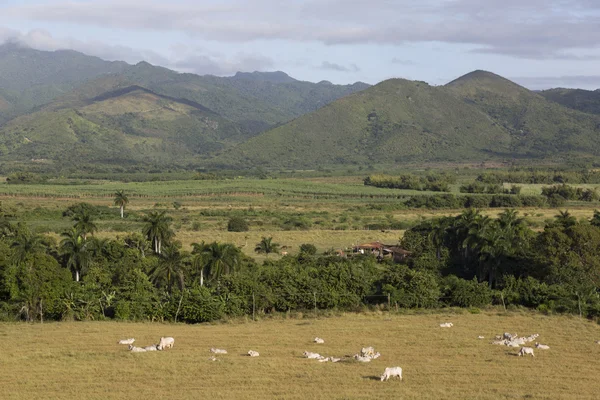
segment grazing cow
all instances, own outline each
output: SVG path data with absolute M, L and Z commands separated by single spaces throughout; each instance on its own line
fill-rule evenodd
M 156 351 L 158 350 L 157 345 L 152 345 L 150 346 L 145 347 L 143 348 L 147 351 Z
M 386 368 L 384 372 L 381 376 L 381 381 L 385 381 L 389 380 L 390 377 L 396 377 L 400 378 L 401 381 L 402 379 L 402 368 L 400 367 L 394 367 L 390 368 Z
M 482 335 L 478 336 L 478 339 L 484 339 L 484 336 L 480 336 Z
M 534 352 L 533 348 L 529 347 L 522 347 L 518 354 L 518 356 L 524 356 L 528 354 L 530 354 L 533 358 L 534 356 Z
M 146 348 L 136 347 L 130 344 L 129 347 L 128 347 L 131 352 L 136 353 L 141 352 L 145 352 L 148 350 L 144 349 Z
M 325 343 L 324 339 L 317 337 L 314 338 L 314 343 L 321 344 Z
M 445 328 L 449 328 L 453 326 L 453 323 L 449 322 L 445 323 L 440 324 L 440 327 Z
M 354 357 L 355 360 L 361 362 L 368 362 L 372 361 L 372 358 L 370 357 L 362 356 L 358 354 L 355 354 Z
M 171 348 L 174 346 L 174 338 L 172 337 L 161 337 L 158 346 L 157 344 L 157 349 L 162 351 L 162 350 L 166 349 Z
M 512 341 L 506 341 L 506 346 L 511 347 L 520 347 L 523 343 Z
M 257 351 L 249 350 L 247 354 L 249 355 L 247 356 L 254 357 L 258 357 L 259 355 L 259 353 Z
M 506 333 L 503 334 L 503 338 L 507 340 L 511 340 L 516 337 L 517 337 L 517 336 L 516 332 L 514 335 L 506 332 Z
M 536 348 L 541 349 L 545 349 L 543 350 L 549 349 L 551 348 L 547 345 L 541 344 L 536 342 L 535 345 Z
M 319 359 L 323 357 L 320 355 L 321 354 L 309 352 L 308 351 L 304 351 L 303 356 L 309 359 Z
M 135 339 L 134 338 L 130 338 L 128 339 L 124 339 L 119 341 L 118 344 L 122 344 L 129 345 L 133 344 L 135 341 Z
M 227 354 L 227 351 L 223 349 L 221 349 L 211 348 L 210 351 L 215 354 Z

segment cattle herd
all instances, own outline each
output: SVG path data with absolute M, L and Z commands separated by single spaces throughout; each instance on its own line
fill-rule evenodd
M 306 351 L 303 354 L 304 358 L 316 360 L 320 362 L 336 362 L 354 360 L 358 362 L 367 363 L 378 358 L 382 355 L 372 347 L 365 347 L 352 356 L 342 356 L 338 357 L 330 356 L 327 357 L 317 353 Z M 517 334 L 505 333 L 496 337 L 490 344 L 512 347 L 519 347 L 518 356 L 523 356 L 530 355 L 534 358 L 534 347 L 523 346 L 534 341 L 540 336 L 536 334 L 520 337 Z M 128 350 L 134 353 L 153 351 L 160 351 L 172 348 L 175 341 L 173 337 L 161 337 L 158 343 L 153 345 L 142 347 L 137 347 L 133 345 L 136 339 L 132 338 L 120 340 L 118 344 L 128 345 Z M 402 380 L 402 367 L 387 367 L 380 377 L 380 381 L 386 381 L 392 377 L 396 377 Z M 225 349 L 211 348 L 210 351 L 213 355 L 208 359 L 212 361 L 218 361 L 216 355 L 228 354 Z M 549 350 L 549 346 L 535 342 L 535 348 L 542 350 Z M 315 337 L 312 341 L 316 344 L 324 344 L 325 340 L 319 337 Z M 258 357 L 259 353 L 253 350 L 249 350 L 246 356 L 253 357 Z M 451 322 L 446 322 L 439 325 L 442 328 L 450 328 L 454 326 Z M 478 339 L 484 339 L 484 336 L 478 336 Z M 600 341 L 595 342 L 600 344 Z

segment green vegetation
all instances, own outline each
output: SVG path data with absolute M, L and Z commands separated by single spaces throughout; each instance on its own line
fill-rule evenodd
M 430 175 L 422 177 L 406 174 L 398 176 L 376 175 L 372 175 L 365 178 L 364 183 L 365 185 L 378 187 L 415 190 L 424 191 L 445 192 L 450 191 L 450 184 L 454 184 L 456 182 L 456 178 L 450 174 Z
M 539 94 L 548 100 L 555 102 L 563 106 L 587 113 L 600 115 L 600 88 L 594 91 L 590 91 L 581 89 L 571 89 L 557 88 L 539 92 Z

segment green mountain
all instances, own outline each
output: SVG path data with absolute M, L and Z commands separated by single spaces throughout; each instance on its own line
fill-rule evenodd
M 237 166 L 258 165 L 297 168 L 314 168 L 320 165 L 344 164 L 395 163 L 422 161 L 450 161 L 481 160 L 500 157 L 509 151 L 510 135 L 486 114 L 477 108 L 455 97 L 443 88 L 433 87 L 423 82 L 392 79 L 334 102 L 312 113 L 300 117 L 289 123 L 262 134 L 221 155 L 217 160 L 224 164 Z
M 600 144 L 597 139 L 600 132 L 600 118 L 569 109 L 546 99 L 542 96 L 490 72 L 482 71 L 474 71 L 447 84 L 445 88 L 458 97 L 480 109 L 491 117 L 511 135 L 510 156 L 515 157 L 565 159 L 565 157 L 594 157 L 600 155 Z
M 467 162 L 489 160 L 531 159 L 561 161 L 573 158 L 600 157 L 600 118 L 563 107 L 510 81 L 489 72 L 474 71 L 442 87 L 432 87 L 425 83 L 393 79 L 336 101 L 320 109 L 260 135 L 218 156 L 215 163 L 233 166 L 258 165 L 272 167 L 309 168 L 337 164 L 385 164 L 409 162 Z
M 0 105 L 0 123 L 15 115 L 25 112 L 32 108 L 49 102 L 61 95 L 73 89 L 83 82 L 105 74 L 124 72 L 128 65 L 123 62 L 110 62 L 73 51 L 65 50 L 50 52 L 31 49 L 15 44 L 9 43 L 0 46 L 0 96 L 10 103 L 10 107 L 3 108 Z
M 542 91 L 538 93 L 548 100 L 555 102 L 569 108 L 583 112 L 593 114 L 600 115 L 600 88 L 594 91 L 590 91 L 581 89 L 571 89 L 557 88 Z
M 178 99 L 157 94 L 141 86 L 129 86 L 84 101 L 76 107 L 55 109 L 47 107 L 33 113 L 16 118 L 0 129 L 0 160 L 7 162 L 32 160 L 46 164 L 85 164 L 89 163 L 130 165 L 135 164 L 161 165 L 170 164 L 184 165 L 196 161 L 207 154 L 227 147 L 244 139 L 237 125 L 198 103 L 185 99 Z

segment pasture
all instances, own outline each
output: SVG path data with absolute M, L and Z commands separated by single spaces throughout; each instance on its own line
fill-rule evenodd
M 281 317 L 254 322 L 242 320 L 213 324 L 186 325 L 178 324 L 97 322 L 67 322 L 38 324 L 0 323 L 0 337 L 9 344 L 4 346 L 0 356 L 2 399 L 164 399 L 310 399 L 314 398 L 359 399 L 597 399 L 600 347 L 595 341 L 600 339 L 600 327 L 595 323 L 573 317 L 551 316 L 529 313 L 499 313 L 489 311 L 481 314 L 451 313 L 401 315 L 392 313 L 348 314 L 324 318 Z M 488 344 L 491 337 L 506 330 L 522 335 L 540 333 L 539 342 L 550 345 L 550 350 L 535 350 L 535 358 L 516 357 L 517 349 Z M 383 356 L 366 364 L 350 361 L 323 363 L 302 358 L 302 352 L 306 350 L 339 357 L 356 353 L 364 346 L 374 346 Z M 133 354 L 116 341 L 130 337 L 136 338 L 136 345 L 143 346 L 158 342 L 159 336 L 174 336 L 175 348 L 166 351 Z M 403 367 L 404 381 L 379 382 L 379 378 L 385 367 Z M 230 354 L 217 356 L 218 361 L 209 361 L 211 347 L 224 348 Z M 438 323 L 452 321 L 455 327 L 447 329 L 440 328 Z M 243 356 L 250 349 L 260 352 L 259 358 Z M 312 344 L 314 336 L 325 338 L 325 344 Z

